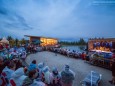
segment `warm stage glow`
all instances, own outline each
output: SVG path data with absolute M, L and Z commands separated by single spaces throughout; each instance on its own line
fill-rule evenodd
M 40 41 L 44 43 L 41 43 L 41 46 L 54 45 L 58 44 L 57 43 L 57 40 L 52 38 L 40 38 Z

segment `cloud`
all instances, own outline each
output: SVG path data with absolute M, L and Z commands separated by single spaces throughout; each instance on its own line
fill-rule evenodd
M 5 0 L 0 0 L 3 2 L 0 2 L 0 28 L 5 29 L 1 31 L 3 32 L 4 31 L 8 33 L 22 37 L 27 34 L 30 35 L 44 36 L 60 38 L 70 38 L 68 39 L 74 38 L 72 39 L 83 37 L 98 37 L 96 36 L 103 37 L 115 37 L 114 33 L 115 31 L 114 26 L 115 28 L 115 23 L 114 25 L 115 19 L 115 15 L 114 9 L 115 11 L 115 6 L 111 5 L 101 5 L 103 4 L 97 5 L 92 4 L 94 3 L 93 0 L 48 0 L 11 0 L 13 1 Z
M 15 10 L 11 10 L 10 8 L 6 7 L 0 6 L 0 19 L 1 17 L 0 24 L 1 22 L 0 28 L 7 29 L 5 30 L 10 29 L 18 29 L 25 30 L 29 30 L 34 29 L 29 25 L 28 25 L 24 17 L 15 12 Z
M 3 15 L 7 15 L 7 11 L 3 8 L 0 8 L 0 14 Z

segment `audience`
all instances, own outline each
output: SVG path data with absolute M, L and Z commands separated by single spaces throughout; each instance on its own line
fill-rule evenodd
M 46 65 L 42 62 L 38 64 L 38 66 L 39 78 L 42 78 L 42 75 L 43 69 L 45 66 Z
M 49 67 L 47 66 L 43 68 L 43 72 L 44 76 L 43 79 L 44 77 L 44 82 L 49 86 L 50 86 L 51 82 L 50 78 L 50 74 Z
M 75 78 L 75 73 L 71 70 L 69 69 L 69 65 L 65 65 L 65 69 L 61 72 L 61 76 L 62 86 L 72 86 L 74 78 Z
M 34 80 L 37 76 L 36 74 L 36 70 L 31 70 L 31 72 L 30 70 L 28 75 L 24 80 L 22 86 L 28 86 L 32 84 L 33 84 Z
M 73 73 L 69 68 L 68 70 L 68 74 L 69 72 L 72 80 L 68 81 L 67 82 L 69 83 L 64 83 L 63 79 L 64 77 L 63 78 L 63 73 L 67 73 L 67 70 L 65 70 L 60 73 L 59 73 L 57 68 L 55 67 L 53 68 L 51 72 L 50 71 L 49 67 L 47 66 L 45 66 L 44 62 L 40 62 L 37 66 L 36 63 L 37 63 L 36 60 L 33 60 L 27 68 L 22 63 L 24 60 L 21 59 L 25 59 L 26 55 L 26 52 L 22 51 L 22 53 L 18 52 L 17 53 L 17 49 L 19 52 L 21 50 L 18 50 L 18 49 L 19 48 L 15 49 L 15 53 L 14 50 L 10 50 L 9 53 L 11 58 L 7 57 L 7 52 L 5 55 L 5 52 L 3 57 L 0 57 L 0 86 L 66 86 L 66 84 L 69 84 L 71 86 L 74 79 L 74 77 Z M 32 46 L 30 46 L 31 48 L 30 50 L 32 51 Z M 57 50 L 56 50 L 56 52 L 61 52 Z M 4 82 L 2 78 L 2 76 L 4 78 Z M 17 57 L 21 57 L 22 58 L 17 58 Z M 66 53 L 65 50 L 64 53 Z
M 36 61 L 37 60 L 33 60 L 31 64 L 30 62 L 29 69 L 29 71 L 34 70 L 37 68 Z
M 22 68 L 18 68 L 11 76 L 11 79 L 14 80 L 15 84 L 16 82 L 16 86 L 22 86 L 22 84 L 24 80 L 27 76 L 25 75 L 27 71 L 28 70 L 23 67 L 20 67 Z
M 50 79 L 51 79 L 51 85 L 54 86 L 61 86 L 60 79 L 61 81 L 61 77 L 56 67 L 54 67 L 52 71 Z
M 111 66 L 112 76 L 112 80 L 108 82 L 110 82 L 110 83 L 115 85 L 115 59 L 113 59 Z
M 7 76 L 8 80 L 9 79 L 11 78 L 11 74 L 15 71 L 16 65 L 15 63 L 11 61 L 8 66 L 6 66 L 3 70 L 3 72 L 5 72 Z

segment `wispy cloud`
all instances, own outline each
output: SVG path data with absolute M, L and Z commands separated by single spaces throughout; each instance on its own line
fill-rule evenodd
M 2 4 L 0 7 L 0 19 L 1 17 L 0 24 L 1 22 L 0 28 L 2 29 L 6 29 L 7 32 L 7 29 L 16 29 L 19 30 L 17 29 L 25 30 L 29 30 L 34 29 L 28 24 L 27 23 L 24 17 L 18 14 L 18 12 L 17 14 L 15 10 L 11 10 L 10 7 L 6 7 L 4 2 L 4 7 Z
M 80 37 L 94 37 L 98 36 L 99 37 L 115 37 L 114 33 L 115 31 L 115 23 L 114 25 L 115 19 L 115 15 L 114 9 L 115 11 L 115 7 L 113 4 L 108 6 L 109 5 L 104 5 L 100 4 L 96 5 L 93 2 L 97 0 L 1 0 L 0 5 L 0 28 L 2 32 L 4 31 L 8 33 L 13 33 L 13 35 L 17 35 L 21 37 L 26 34 L 32 35 L 47 36 L 55 37 L 60 38 L 72 38 L 74 39 Z

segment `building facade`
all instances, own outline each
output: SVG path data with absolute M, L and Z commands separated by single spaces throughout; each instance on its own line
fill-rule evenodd
M 57 44 L 58 44 L 58 39 L 54 38 L 47 37 L 35 36 L 25 35 L 25 37 L 29 37 L 29 42 L 32 43 L 34 41 L 38 41 L 40 46 L 53 46 Z

